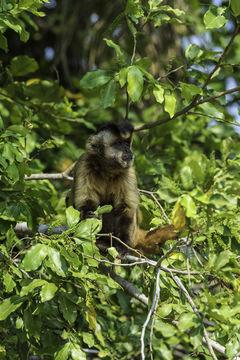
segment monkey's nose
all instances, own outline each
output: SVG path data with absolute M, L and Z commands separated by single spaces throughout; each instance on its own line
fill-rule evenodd
M 124 153 L 122 156 L 122 160 L 125 161 L 131 161 L 133 158 L 133 154 L 131 153 Z

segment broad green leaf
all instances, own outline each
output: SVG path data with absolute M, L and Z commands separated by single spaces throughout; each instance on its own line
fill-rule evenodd
M 12 276 L 8 273 L 5 273 L 3 277 L 3 283 L 5 287 L 7 293 L 8 292 L 12 292 L 12 291 L 15 287 L 16 286 L 16 282 L 14 281 Z
M 80 81 L 80 85 L 82 88 L 91 89 L 101 86 L 105 84 L 111 80 L 112 78 L 108 72 L 103 70 L 94 70 L 96 71 L 89 72 L 84 75 Z
M 164 110 L 170 114 L 168 115 L 172 118 L 174 116 L 175 112 L 176 99 L 174 95 L 172 94 L 166 94 L 165 92 L 164 96 L 165 102 L 164 106 Z
M 182 313 L 179 318 L 178 323 L 178 327 L 181 331 L 185 331 L 190 329 L 199 325 L 199 321 L 195 313 L 189 312 L 187 313 Z
M 188 62 L 195 61 L 197 61 L 197 59 L 200 59 L 204 52 L 203 51 L 198 45 L 194 44 L 190 44 L 186 49 L 185 52 L 185 56 Z
M 93 235 L 97 234 L 101 230 L 102 226 L 102 224 L 100 220 L 95 218 L 89 218 L 85 220 L 80 222 L 75 231 L 74 235 L 77 237 L 84 239 L 88 239 Z
M 87 332 L 83 332 L 83 340 L 85 344 L 87 344 L 90 348 L 93 347 L 95 343 L 93 334 L 88 332 L 87 334 Z
M 229 359 L 233 359 L 236 355 L 236 358 L 239 354 L 240 346 L 239 340 L 239 337 L 233 335 L 230 340 L 226 345 L 226 354 Z
M 140 69 L 136 66 L 131 66 L 128 72 L 127 77 L 127 82 L 128 82 L 127 86 L 127 90 L 131 100 L 134 102 L 139 100 L 141 96 L 143 89 L 143 75 Z
M 53 283 L 45 283 L 47 284 L 43 285 L 40 293 L 41 301 L 44 302 L 49 301 L 54 297 L 57 290 L 58 290 L 57 286 Z
M 161 332 L 162 336 L 167 337 L 171 337 L 175 335 L 177 331 L 177 330 L 173 325 L 169 324 L 166 322 L 161 321 L 160 319 L 156 319 L 154 325 L 154 329 L 157 331 Z
M 77 210 L 72 207 L 74 206 L 71 206 L 66 209 L 66 215 L 67 223 L 68 227 L 71 227 L 75 225 L 79 222 L 80 218 L 80 212 Z
M 234 16 L 239 16 L 240 14 L 240 4 L 239 0 L 230 0 L 230 3 Z
M 149 0 L 148 2 L 150 10 L 153 11 L 155 11 L 159 9 L 159 5 L 164 1 L 162 0 Z
M 118 252 L 115 247 L 110 247 L 107 249 L 109 254 L 110 254 L 112 258 L 116 259 L 118 255 Z
M 103 106 L 104 109 L 108 107 L 113 105 L 115 101 L 116 97 L 117 85 L 114 79 L 110 80 L 105 86 L 102 87 L 100 94 L 100 101 Z
M 232 252 L 229 250 L 228 250 L 221 252 L 217 257 L 214 265 L 214 269 L 217 271 L 224 267 L 229 261 L 230 260 L 232 256 Z
M 39 279 L 35 279 L 31 281 L 30 282 L 27 286 L 23 286 L 21 290 L 20 295 L 21 297 L 27 295 L 31 292 L 37 287 L 43 286 L 43 285 L 47 283 L 47 281 L 45 280 Z
M 48 248 L 46 245 L 42 244 L 39 244 L 32 246 L 27 252 L 22 262 L 22 268 L 26 270 L 27 271 L 36 270 L 42 263 L 45 258 L 48 254 Z
M 0 34 L 0 48 L 4 50 L 6 53 L 8 50 L 8 44 L 7 39 L 1 32 Z
M 138 59 L 137 59 L 135 63 L 135 65 L 136 65 L 141 68 L 145 70 L 149 69 L 150 68 L 152 64 L 151 60 L 147 57 L 142 58 Z
M 64 258 L 56 249 L 52 248 L 48 248 L 48 259 L 47 264 L 51 269 L 53 271 L 60 276 L 65 277 L 68 269 L 67 268 L 66 262 Z
M 73 325 L 76 320 L 77 316 L 77 309 L 75 304 L 68 299 L 66 295 L 61 294 L 59 297 L 59 303 L 60 311 L 62 312 L 64 319 L 68 321 L 69 323 Z
M 219 28 L 223 26 L 230 18 L 230 13 L 228 9 L 229 8 L 218 6 L 210 6 L 207 12 L 205 13 L 204 18 L 204 23 L 206 28 L 209 29 Z
M 0 303 L 0 321 L 2 321 L 6 319 L 9 315 L 22 305 L 22 304 L 26 299 L 27 298 L 23 298 L 18 295 L 14 295 L 14 296 L 8 298 L 4 300 Z
M 196 216 L 196 206 L 194 201 L 190 195 L 189 194 L 183 194 L 180 200 L 181 204 L 185 209 L 187 218 L 188 217 L 192 217 L 195 218 Z
M 85 360 L 87 359 L 86 354 L 87 353 L 83 352 L 78 344 L 71 344 L 71 355 L 73 360 Z
M 168 316 L 172 311 L 172 304 L 168 304 L 166 303 L 160 306 L 159 307 L 157 311 L 157 315 L 161 317 L 162 318 L 164 318 Z
M 155 97 L 157 102 L 162 103 L 163 103 L 164 99 L 164 89 L 161 85 L 157 84 L 156 84 L 153 90 L 153 93 Z
M 95 212 L 96 215 L 101 215 L 105 213 L 109 213 L 111 212 L 113 208 L 112 205 L 106 205 L 99 207 Z
M 197 188 L 193 190 L 192 190 L 190 194 L 193 198 L 203 203 L 204 204 L 209 204 L 210 200 L 209 198 L 209 194 L 205 193 L 203 193 L 203 191 L 201 189 Z
M 123 56 L 123 54 L 121 50 L 119 45 L 115 44 L 112 40 L 105 38 L 104 39 L 104 40 L 110 48 L 111 47 L 114 48 L 116 52 L 118 58 L 122 58 Z
M 182 91 L 182 95 L 183 99 L 186 99 L 188 103 L 195 95 L 202 94 L 202 89 L 200 87 L 193 84 L 189 84 L 180 82 L 180 86 Z
M 188 190 L 193 187 L 193 178 L 192 171 L 190 166 L 186 165 L 180 171 L 180 175 L 183 186 L 186 190 Z
M 71 343 L 66 343 L 62 348 L 54 353 L 54 360 L 68 360 L 69 358 L 71 347 Z
M 38 71 L 38 64 L 35 59 L 31 58 L 27 56 L 17 56 L 12 59 L 11 62 L 10 70 L 11 70 L 14 76 L 23 76 L 30 73 L 35 72 L 37 69 Z
M 126 84 L 127 80 L 127 78 L 128 68 L 122 68 L 119 73 L 119 81 L 121 88 Z

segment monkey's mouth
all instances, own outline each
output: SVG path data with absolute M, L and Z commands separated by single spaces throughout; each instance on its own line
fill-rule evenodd
M 132 166 L 133 162 L 134 159 L 133 154 L 128 154 L 130 155 L 123 155 L 119 160 L 119 164 L 120 164 L 122 168 L 128 168 Z

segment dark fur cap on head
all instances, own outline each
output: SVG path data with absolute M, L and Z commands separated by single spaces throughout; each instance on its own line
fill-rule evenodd
M 134 129 L 131 123 L 125 121 L 125 122 L 120 123 L 119 125 L 112 122 L 110 122 L 99 129 L 96 133 L 97 134 L 103 131 L 107 131 L 109 130 L 110 132 L 118 137 L 120 136 L 125 139 L 130 138 L 132 134 Z

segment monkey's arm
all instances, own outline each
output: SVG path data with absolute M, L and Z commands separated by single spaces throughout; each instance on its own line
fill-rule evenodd
M 100 203 L 100 201 L 97 189 L 95 185 L 96 184 L 96 180 L 94 176 L 87 168 L 85 162 L 85 158 L 83 155 L 76 164 L 74 171 L 74 181 L 72 189 L 70 193 L 68 203 L 67 201 L 68 206 L 73 205 L 73 207 L 80 211 L 81 215 L 81 220 L 91 217 L 95 217 L 94 211 L 96 210 Z

